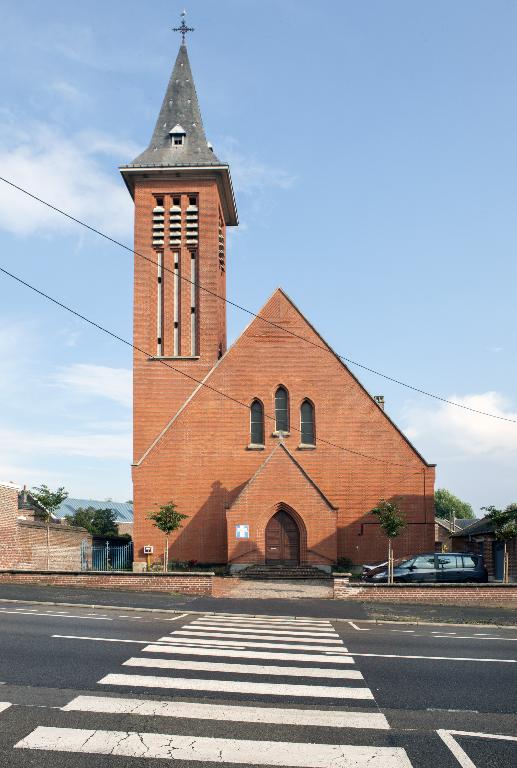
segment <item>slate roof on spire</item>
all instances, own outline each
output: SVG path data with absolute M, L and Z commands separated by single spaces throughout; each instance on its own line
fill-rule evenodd
M 150 144 L 128 167 L 164 167 L 222 165 L 208 145 L 203 126 L 196 92 L 186 46 L 181 44 Z M 183 127 L 186 135 L 183 144 L 174 146 L 171 140 L 171 130 L 178 125 Z

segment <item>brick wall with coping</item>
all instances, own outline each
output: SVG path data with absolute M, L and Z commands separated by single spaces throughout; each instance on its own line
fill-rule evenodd
M 405 604 L 429 604 L 490 607 L 517 608 L 517 584 L 496 584 L 492 583 L 484 584 L 399 584 L 389 585 L 353 584 L 347 576 L 334 577 L 334 599 L 364 602 L 381 602 Z
M 37 571 L 24 571 L 12 569 L 0 570 L 0 583 L 19 584 L 41 584 L 45 585 L 131 591 L 176 593 L 190 595 L 210 596 L 212 593 L 214 573 L 210 572 L 179 572 L 139 574 L 128 572 L 107 572 Z
M 35 569 L 46 568 L 47 560 L 47 527 L 44 523 L 18 508 L 18 487 L 12 484 L 0 484 L 0 568 Z M 74 528 L 61 524 L 50 524 L 48 528 L 49 542 L 49 568 L 73 570 L 81 568 L 81 542 L 85 539 L 91 544 L 91 538 L 84 528 Z

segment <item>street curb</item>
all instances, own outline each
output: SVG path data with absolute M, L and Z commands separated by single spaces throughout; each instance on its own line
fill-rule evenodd
M 478 624 L 467 622 L 462 623 L 421 621 L 417 619 L 399 620 L 359 619 L 348 619 L 341 617 L 328 617 L 299 615 L 286 615 L 251 613 L 234 614 L 241 617 L 258 618 L 311 619 L 347 623 L 356 622 L 380 625 L 402 624 L 406 625 L 423 626 L 456 627 L 468 626 L 474 628 L 481 628 L 492 627 L 500 629 L 506 629 L 517 630 L 517 624 L 511 625 L 486 623 Z M 143 608 L 84 603 L 72 603 L 53 601 L 19 600 L 14 599 L 0 598 L 0 603 L 18 603 L 32 605 L 62 606 L 73 608 L 83 608 L 130 612 L 162 613 L 169 615 L 193 615 L 219 616 L 222 612 L 226 617 L 234 615 L 225 612 L 177 610 L 157 608 Z

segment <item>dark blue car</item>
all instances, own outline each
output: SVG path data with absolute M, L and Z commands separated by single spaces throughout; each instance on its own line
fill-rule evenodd
M 470 553 L 431 553 L 418 555 L 409 559 L 398 562 L 394 568 L 394 582 L 447 582 L 451 583 L 470 582 L 476 582 L 480 583 L 488 581 L 488 574 L 481 555 Z M 365 580 L 372 583 L 380 583 L 387 582 L 388 578 L 387 568 L 383 565 L 365 575 Z

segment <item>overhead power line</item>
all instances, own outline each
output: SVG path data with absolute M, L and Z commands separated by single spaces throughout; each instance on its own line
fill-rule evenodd
M 417 393 L 463 410 L 480 415 L 502 421 L 517 424 L 517 420 L 485 411 L 460 403 L 410 384 L 336 352 L 328 347 L 311 340 L 255 312 L 225 297 L 180 273 L 179 278 L 235 308 L 277 329 L 329 354 L 335 356 L 347 364 L 352 365 Z M 0 176 L 0 181 L 5 183 L 52 210 L 125 250 L 159 267 L 158 262 L 150 257 L 135 250 L 98 229 L 21 187 L 8 179 Z M 162 270 L 173 274 L 177 273 L 161 264 Z
M 7 276 L 49 301 L 95 328 L 127 346 L 149 357 L 153 357 L 151 354 L 119 335 L 43 291 L 4 268 L 0 266 L 0 271 Z M 250 410 L 249 405 L 180 369 L 176 368 L 160 358 L 152 358 L 156 361 L 173 371 L 183 376 L 240 406 Z M 407 468 L 408 465 L 387 460 L 336 444 L 323 438 L 318 437 L 318 441 L 327 445 L 363 458 L 375 461 L 391 466 Z M 264 412 L 265 419 L 275 422 L 276 418 Z M 301 434 L 301 430 L 291 427 L 293 431 Z M 423 470 L 409 473 L 412 474 L 420 474 Z

